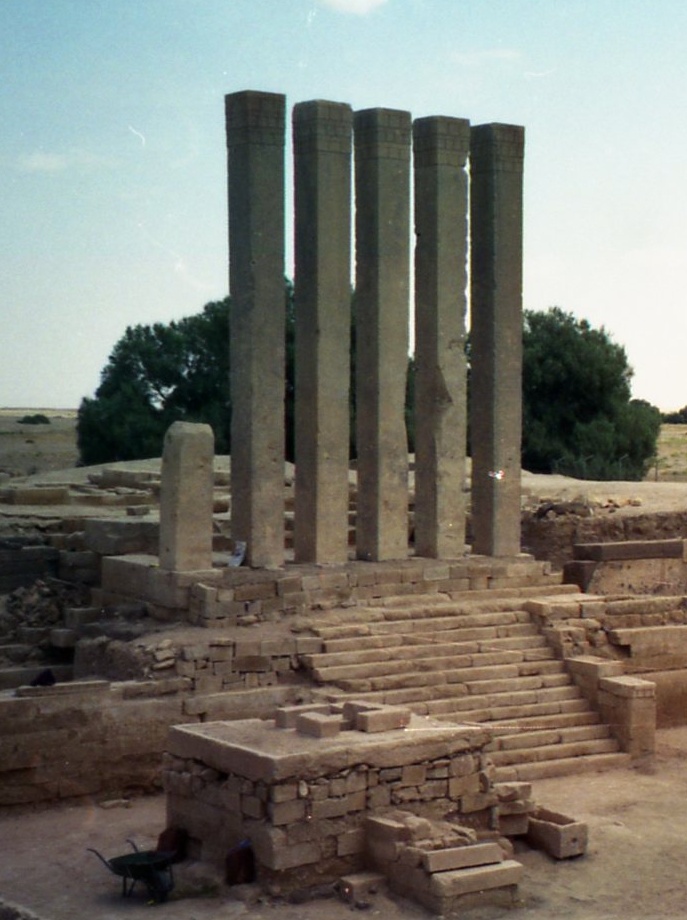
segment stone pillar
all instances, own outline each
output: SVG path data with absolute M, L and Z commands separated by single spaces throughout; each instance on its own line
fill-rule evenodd
M 230 294 L 231 298 L 231 393 L 232 403 L 231 446 L 232 536 L 247 543 L 247 564 L 256 567 L 278 567 L 284 563 L 284 406 L 285 372 L 284 197 L 285 96 L 247 91 L 226 96 L 226 118 L 228 157 Z
M 212 569 L 212 530 L 214 471 L 214 435 L 210 425 L 188 423 L 179 421 L 172 424 L 165 434 L 161 473 L 159 554 L 160 568 L 171 571 L 189 571 Z
M 326 101 L 313 101 L 295 105 L 293 113 L 295 182 L 295 320 L 296 324 L 295 443 L 296 476 L 294 538 L 296 562 L 345 563 L 348 555 L 348 511 L 351 249 L 351 181 L 352 113 L 350 106 Z
M 465 331 L 467 269 L 467 175 L 465 167 L 470 144 L 470 128 L 468 120 L 440 117 L 416 119 L 413 128 L 415 206 L 415 507 L 414 523 L 416 555 L 452 559 L 463 554 L 465 547 L 466 380 Z
M 522 397 L 521 390 L 522 360 L 522 227 L 524 128 L 494 123 L 472 127 L 470 152 L 471 194 L 471 388 L 472 504 L 473 552 L 492 556 L 511 556 L 520 553 L 521 452 Z
M 409 257 L 409 173 L 411 121 L 409 112 L 378 109 L 355 112 L 356 288 L 356 414 L 358 487 L 357 502 L 357 557 L 376 561 L 408 556 L 407 441 L 404 418 L 404 407 L 408 354 Z

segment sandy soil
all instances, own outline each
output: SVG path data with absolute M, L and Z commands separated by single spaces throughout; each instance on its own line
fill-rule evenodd
M 687 728 L 660 730 L 656 758 L 637 767 L 575 778 L 567 777 L 539 781 L 534 788 L 535 801 L 589 824 L 590 840 L 586 856 L 559 862 L 518 842 L 515 855 L 525 866 L 525 878 L 513 908 L 491 903 L 459 911 L 466 920 L 493 920 L 506 915 L 513 920 L 640 920 L 682 920 L 687 909 L 687 879 L 684 868 L 687 851 Z M 126 837 L 132 837 L 142 846 L 152 846 L 164 823 L 164 798 L 156 797 L 108 808 L 92 804 L 0 817 L 0 829 L 5 857 L 0 863 L 0 893 L 4 901 L 22 905 L 48 920 L 104 920 L 149 918 L 151 909 L 168 920 L 225 920 L 250 916 L 251 920 L 345 920 L 353 909 L 333 896 L 295 905 L 261 897 L 254 885 L 234 892 L 187 863 L 178 867 L 176 888 L 166 906 L 149 907 L 142 891 L 126 901 L 120 897 L 119 880 L 107 871 L 86 848 L 95 847 L 110 857 L 127 851 Z M 416 920 L 430 916 L 423 908 L 396 898 L 382 890 L 373 896 L 365 913 L 383 920 Z

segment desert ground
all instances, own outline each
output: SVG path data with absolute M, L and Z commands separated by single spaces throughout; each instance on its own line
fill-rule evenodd
M 559 863 L 516 840 L 516 857 L 525 864 L 525 877 L 514 905 L 488 904 L 463 909 L 456 915 L 471 920 L 495 920 L 498 916 L 520 920 L 677 920 L 687 914 L 687 731 L 687 727 L 659 730 L 656 756 L 630 768 L 604 773 L 537 781 L 532 792 L 537 803 L 588 823 L 590 836 L 587 855 Z M 184 864 L 177 869 L 177 886 L 166 906 L 149 907 L 142 892 L 128 900 L 120 897 L 120 881 L 106 870 L 86 848 L 94 847 L 110 857 L 127 851 L 129 836 L 142 847 L 152 846 L 166 822 L 163 796 L 106 803 L 93 801 L 43 810 L 0 813 L 3 858 L 0 862 L 0 920 L 32 919 L 11 907 L 16 904 L 46 920 L 114 920 L 121 917 L 142 920 L 152 911 L 170 920 L 230 920 L 246 917 L 256 920 L 342 920 L 358 909 L 381 920 L 417 920 L 430 916 L 423 908 L 397 899 L 382 888 L 366 902 L 354 906 L 339 901 L 331 891 L 298 904 L 262 897 L 254 886 L 228 889 L 202 867 Z M 524 488 L 541 497 L 573 499 L 579 495 L 613 496 L 626 502 L 629 514 L 639 501 L 642 511 L 687 508 L 687 426 L 665 426 L 662 432 L 657 462 L 644 483 L 582 483 L 562 477 L 523 477 Z M 75 413 L 67 410 L 0 410 L 0 482 L 18 476 L 59 475 L 76 465 Z M 50 425 L 22 425 L 17 419 L 40 411 L 51 417 Z

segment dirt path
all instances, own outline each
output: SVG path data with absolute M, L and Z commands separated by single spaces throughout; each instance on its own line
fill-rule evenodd
M 527 867 L 518 902 L 512 909 L 488 904 L 459 912 L 467 920 L 492 920 L 503 915 L 515 920 L 681 920 L 687 912 L 687 727 L 660 731 L 658 750 L 653 764 L 601 774 L 538 781 L 533 792 L 538 803 L 589 822 L 590 840 L 587 856 L 558 863 L 518 842 L 515 854 Z M 343 920 L 351 915 L 351 907 L 331 897 L 297 905 L 270 900 L 240 901 L 228 889 L 215 887 L 211 878 L 197 867 L 183 865 L 177 873 L 177 887 L 167 905 L 149 908 L 142 893 L 126 901 L 119 896 L 119 880 L 108 872 L 85 847 L 93 846 L 110 856 L 127 851 L 126 838 L 131 836 L 142 846 L 151 846 L 164 824 L 164 798 L 133 801 L 130 807 L 103 808 L 94 804 L 19 815 L 0 815 L 0 837 L 4 856 L 0 863 L 0 898 L 24 906 L 47 920 L 150 920 L 152 910 L 167 920 L 225 920 L 246 917 L 256 920 Z M 366 914 L 385 920 L 417 920 L 431 916 L 421 908 L 380 892 L 374 896 Z

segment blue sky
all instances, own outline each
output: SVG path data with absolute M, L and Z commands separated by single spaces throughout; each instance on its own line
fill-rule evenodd
M 205 302 L 227 295 L 226 171 L 223 96 L 245 88 L 286 93 L 288 104 L 319 98 L 348 102 L 355 108 L 378 106 L 410 110 L 415 117 L 438 114 L 526 126 L 524 306 L 538 311 L 554 304 L 607 330 L 625 349 L 634 371 L 633 395 L 669 411 L 687 405 L 687 310 L 683 277 L 687 264 L 687 184 L 684 165 L 687 142 L 687 4 L 682 0 L 355 0 L 0 0 L 0 201 L 0 406 L 71 408 L 94 391 L 110 351 L 128 325 L 169 320 L 199 312 Z

